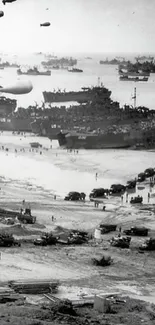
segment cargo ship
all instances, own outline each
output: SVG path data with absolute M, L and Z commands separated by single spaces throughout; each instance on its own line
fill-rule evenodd
M 25 72 L 20 69 L 17 69 L 17 74 L 20 75 L 29 75 L 36 76 L 40 75 L 43 76 L 43 75 L 47 76 L 51 76 L 51 71 L 49 70 L 43 71 L 39 71 L 35 66 L 33 69 L 29 69 L 26 71 Z
M 9 68 L 19 68 L 20 66 L 16 63 L 12 63 L 12 64 L 7 61 L 6 62 L 0 63 L 0 69 Z
M 153 62 L 154 61 L 154 57 L 152 56 L 147 56 L 143 55 L 145 56 L 139 56 L 135 57 L 135 59 L 138 63 L 140 61 L 147 62 L 145 61 L 149 62 Z
M 90 101 L 92 101 L 98 96 L 103 99 L 107 97 L 107 95 L 111 95 L 111 92 L 101 85 L 102 86 L 96 86 L 91 88 L 89 87 L 83 87 L 82 90 L 78 91 L 71 91 L 65 92 L 67 91 L 60 91 L 62 90 L 55 92 L 56 91 L 50 92 L 43 91 L 43 95 L 45 103 L 62 102 L 68 102 L 72 101 L 73 102 L 86 103 Z
M 149 72 L 137 71 L 124 71 L 121 69 L 119 69 L 119 75 L 122 76 L 128 76 L 141 77 L 145 77 L 143 76 L 149 77 L 150 75 L 150 73 Z
M 113 60 L 108 60 L 108 58 L 105 59 L 107 60 L 100 60 L 99 62 L 102 66 L 102 64 L 109 65 L 119 65 L 120 63 L 123 64 L 128 64 L 129 61 L 127 61 L 123 58 L 121 59 L 117 58 L 111 59 Z
M 67 58 L 63 57 L 61 58 L 53 57 L 51 58 L 47 61 L 42 61 L 41 64 L 46 67 L 49 67 L 54 65 L 58 65 L 62 67 L 72 67 L 76 65 L 77 64 L 77 60 L 72 58 L 71 56 L 71 58 Z
M 125 74 L 119 76 L 119 78 L 120 81 L 129 81 L 142 82 L 146 82 L 148 81 L 148 77 L 144 76 L 138 76 L 128 75 L 130 74 L 124 75 Z

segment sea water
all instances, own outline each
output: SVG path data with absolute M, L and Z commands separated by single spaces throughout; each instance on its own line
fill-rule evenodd
M 83 55 L 75 56 L 78 60 L 77 67 L 83 69 L 83 73 L 71 73 L 66 70 L 51 70 L 51 76 L 24 76 L 26 75 L 18 76 L 16 68 L 5 68 L 4 70 L 0 70 L 0 86 L 6 86 L 12 84 L 20 80 L 31 80 L 33 87 L 32 92 L 26 95 L 17 96 L 9 95 L 8 97 L 17 99 L 17 106 L 26 108 L 30 105 L 35 105 L 36 101 L 40 106 L 43 101 L 43 91 L 53 91 L 53 89 L 58 90 L 58 88 L 62 90 L 66 89 L 66 91 L 75 90 L 80 90 L 81 87 L 94 86 L 98 84 L 98 77 L 103 84 L 103 85 L 112 91 L 112 99 L 120 102 L 121 105 L 128 104 L 133 104 L 134 87 L 137 87 L 137 106 L 146 106 L 151 109 L 155 109 L 155 74 L 151 74 L 147 82 L 119 81 L 118 68 L 116 65 L 100 65 L 99 62 L 101 59 L 105 59 L 105 55 L 99 54 L 101 55 L 92 55 L 92 60 L 88 59 Z M 9 56 L 9 55 L 1 57 L 3 61 L 16 62 L 27 68 L 32 67 L 36 65 L 41 68 L 41 61 L 47 60 L 44 55 L 30 54 L 23 56 Z M 111 55 L 111 59 L 115 57 L 115 55 Z M 135 58 L 133 53 L 131 59 Z

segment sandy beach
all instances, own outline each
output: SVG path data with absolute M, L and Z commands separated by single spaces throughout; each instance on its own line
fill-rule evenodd
M 25 136 L 5 134 L 0 135 L 1 181 L 0 202 L 1 208 L 19 211 L 23 198 L 31 204 L 32 212 L 37 218 L 36 225 L 22 226 L 22 229 L 18 227 L 5 226 L 9 228 L 16 238 L 30 237 L 35 238 L 45 231 L 57 231 L 61 227 L 67 229 L 79 229 L 88 231 L 93 234 L 96 227 L 103 221 L 116 224 L 124 229 L 134 224 L 146 226 L 150 229 L 150 236 L 155 233 L 154 212 L 154 197 L 151 198 L 148 205 L 147 194 L 150 190 L 149 181 L 145 182 L 145 190 L 135 192 L 143 195 L 144 203 L 142 207 L 131 206 L 129 202 L 133 193 L 129 194 L 128 203 L 124 195 L 123 203 L 120 197 L 111 197 L 105 200 L 106 212 L 102 211 L 102 204 L 95 208 L 94 203 L 89 201 L 88 195 L 94 187 L 109 187 L 112 183 L 119 182 L 124 183 L 148 167 L 153 167 L 155 153 L 153 152 L 113 150 L 86 151 L 82 150 L 77 154 L 69 153 L 65 150 L 58 148 L 55 142 L 51 148 L 51 143 L 48 139 L 40 138 L 30 135 Z M 73 247 L 59 246 L 35 247 L 32 243 L 22 244 L 21 248 L 1 248 L 1 274 L 0 281 L 4 282 L 14 279 L 38 279 L 43 278 L 60 280 L 63 295 L 69 294 L 69 287 L 78 287 L 90 294 L 90 292 L 109 292 L 118 291 L 140 297 L 155 302 L 155 293 L 152 286 L 154 279 L 154 252 L 139 254 L 136 248 L 143 242 L 143 238 L 139 237 L 132 238 L 131 250 L 127 250 L 111 247 L 109 243 L 112 234 L 107 234 L 101 243 L 97 243 L 93 240 L 88 244 Z M 91 257 L 104 254 L 113 256 L 114 264 L 109 268 L 99 269 L 91 264 Z M 87 195 L 86 202 L 70 202 L 64 201 L 64 196 L 70 190 L 85 191 Z M 43 144 L 42 155 L 37 151 L 30 151 L 30 144 L 33 140 Z M 8 148 L 8 152 L 2 149 L 3 145 Z M 99 174 L 96 182 L 95 172 Z M 1 231 L 5 225 L 1 224 Z M 55 221 L 51 222 L 54 215 Z M 56 200 L 53 199 L 56 193 Z

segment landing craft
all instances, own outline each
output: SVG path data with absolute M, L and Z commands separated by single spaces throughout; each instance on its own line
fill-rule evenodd
M 42 27 L 47 27 L 51 25 L 49 22 L 45 22 L 45 23 L 39 25 Z
M 2 2 L 5 6 L 5 3 L 11 3 L 17 0 L 2 0 Z
M 32 83 L 30 81 L 27 81 L 23 82 L 17 82 L 15 85 L 2 88 L 4 87 L 0 86 L 0 92 L 4 93 L 8 93 L 12 94 L 17 95 L 27 94 L 32 91 L 33 87 Z
M 0 18 L 4 16 L 4 12 L 2 11 L 0 11 Z

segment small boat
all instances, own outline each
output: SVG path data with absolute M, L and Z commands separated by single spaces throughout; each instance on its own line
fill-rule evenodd
M 144 190 L 145 188 L 145 186 L 138 186 L 137 189 L 140 190 Z
M 76 72 L 80 73 L 84 71 L 81 69 L 75 68 L 71 68 L 73 69 L 68 69 L 68 72 L 75 72 L 76 74 Z

